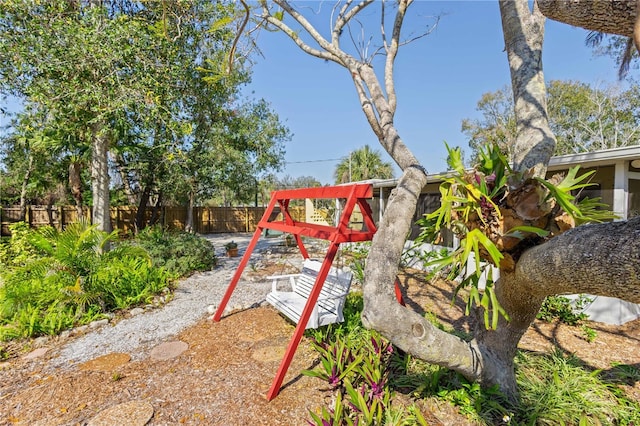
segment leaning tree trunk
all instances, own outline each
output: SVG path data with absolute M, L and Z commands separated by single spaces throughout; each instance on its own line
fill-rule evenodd
M 93 202 L 92 215 L 93 223 L 97 225 L 98 229 L 107 232 L 111 232 L 110 209 L 110 204 L 108 162 L 107 163 L 109 144 L 109 138 L 103 127 L 95 124 L 92 128 L 92 151 L 91 166 L 92 188 Z
M 420 359 L 457 371 L 470 380 L 489 386 L 497 384 L 512 402 L 517 400 L 517 391 L 513 361 L 520 339 L 533 320 L 546 296 L 565 292 L 613 295 L 640 302 L 640 218 L 626 224 L 612 223 L 580 227 L 560 235 L 543 245 L 530 249 L 521 256 L 513 271 L 503 273 L 495 291 L 500 303 L 510 316 L 509 323 L 501 317 L 496 330 L 476 329 L 474 341 L 467 342 L 436 328 L 416 312 L 399 304 L 395 299 L 394 285 L 403 248 L 410 229 L 418 198 L 426 182 L 426 172 L 400 138 L 394 124 L 396 100 L 393 78 L 393 66 L 400 40 L 400 31 L 405 12 L 412 0 L 398 0 L 392 38 L 384 37 L 386 58 L 384 73 L 375 73 L 370 62 L 357 60 L 340 49 L 340 35 L 350 19 L 373 1 L 364 1 L 341 10 L 334 24 L 331 41 L 324 39 L 306 19 L 285 0 L 274 0 L 277 5 L 300 25 L 319 45 L 320 50 L 309 46 L 280 18 L 275 17 L 269 10 L 269 2 L 263 0 L 263 18 L 284 32 L 304 51 L 321 59 L 335 62 L 347 69 L 352 78 L 366 118 L 382 145 L 404 172 L 397 186 L 392 192 L 366 262 L 363 290 L 364 296 L 363 322 L 367 327 L 376 329 L 396 346 Z M 536 7 L 530 12 L 527 0 L 502 0 L 500 4 L 505 40 L 511 71 L 518 129 L 514 160 L 517 168 L 543 176 L 555 146 L 555 139 L 549 127 L 546 114 L 545 89 L 541 61 L 544 19 Z M 384 84 L 379 84 L 378 75 L 384 75 Z M 620 232 L 629 237 L 621 240 Z
M 633 37 L 636 17 L 637 0 L 537 0 L 538 7 L 542 14 L 548 18 L 556 21 L 598 32 L 613 34 L 629 37 Z

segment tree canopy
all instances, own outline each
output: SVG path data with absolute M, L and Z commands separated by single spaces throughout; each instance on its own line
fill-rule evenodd
M 234 24 L 237 15 L 233 5 L 210 1 L 178 2 L 34 2 L 15 0 L 0 3 L 0 86 L 4 91 L 22 99 L 29 110 L 37 111 L 44 118 L 39 124 L 42 131 L 59 136 L 51 139 L 63 148 L 59 152 L 65 158 L 80 152 L 86 159 L 75 163 L 90 167 L 94 221 L 107 228 L 109 219 L 110 166 L 116 169 L 120 186 L 129 202 L 137 201 L 143 209 L 152 193 L 166 202 L 182 203 L 202 201 L 223 188 L 246 199 L 260 174 L 279 169 L 289 133 L 266 102 L 240 99 L 240 87 L 249 81 L 249 65 L 239 53 L 233 56 L 234 67 L 229 68 L 229 53 L 236 35 Z
M 639 87 L 636 83 L 624 90 L 618 85 L 595 87 L 585 83 L 558 80 L 549 82 L 547 89 L 547 100 L 549 121 L 557 140 L 555 155 L 560 155 L 595 151 L 639 144 L 640 118 L 640 104 Z M 466 119 L 462 121 L 462 130 L 468 137 L 473 159 L 478 160 L 477 154 L 482 147 L 496 143 L 508 159 L 512 155 L 516 140 L 515 111 L 509 87 L 493 92 L 485 93 L 478 102 L 476 109 L 482 114 L 482 118 L 474 120 Z
M 365 146 L 350 153 L 348 157 L 343 158 L 337 165 L 334 174 L 336 184 L 360 181 L 371 179 L 386 179 L 393 178 L 393 172 L 392 163 L 383 161 L 381 152 L 373 149 L 368 145 Z

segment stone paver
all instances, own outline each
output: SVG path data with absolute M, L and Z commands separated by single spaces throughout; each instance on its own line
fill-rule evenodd
M 39 348 L 38 348 L 23 356 L 23 359 L 28 360 L 34 359 L 42 356 L 46 354 L 49 350 L 49 348 L 43 347 Z
M 152 405 L 145 401 L 134 400 L 110 407 L 102 411 L 87 423 L 87 426 L 112 426 L 116 425 L 139 426 L 143 426 L 147 424 L 154 414 L 154 409 Z
M 171 341 L 160 344 L 152 349 L 150 354 L 151 358 L 155 360 L 162 361 L 168 360 L 174 358 L 178 356 L 188 349 L 189 345 L 187 343 L 180 341 Z

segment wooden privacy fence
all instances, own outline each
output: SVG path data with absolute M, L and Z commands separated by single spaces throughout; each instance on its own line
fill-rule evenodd
M 193 213 L 194 232 L 205 234 L 210 233 L 254 232 L 258 223 L 265 211 L 265 207 L 195 207 Z M 62 230 L 67 224 L 78 222 L 78 214 L 75 206 L 27 206 L 25 220 L 31 227 L 37 227 L 49 225 Z M 111 207 L 111 219 L 112 227 L 126 233 L 134 231 L 137 208 L 130 206 Z M 187 217 L 187 207 L 162 207 L 158 213 L 158 223 L 168 229 L 175 229 L 184 230 Z M 9 224 L 20 221 L 20 208 L 16 206 L 0 207 L 1 236 L 10 235 Z M 305 216 L 305 207 L 289 207 L 295 220 L 303 221 Z M 152 218 L 153 208 L 149 207 L 146 212 L 146 224 Z M 90 207 L 84 207 L 83 212 L 84 218 L 89 218 L 91 213 Z

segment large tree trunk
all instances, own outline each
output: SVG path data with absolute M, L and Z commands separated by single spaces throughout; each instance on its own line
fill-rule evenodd
M 128 203 L 132 206 L 137 204 L 138 202 L 136 195 L 132 187 L 129 177 L 128 173 L 126 172 L 125 161 L 121 154 L 112 154 L 112 159 L 116 165 L 116 167 L 123 185 L 123 190 L 127 199 Z
M 531 12 L 527 1 L 518 0 L 516 1 L 500 1 L 500 8 L 505 45 L 510 69 L 516 116 L 516 139 L 513 162 L 515 170 L 523 172 L 533 168 L 536 176 L 544 177 L 547 165 L 555 150 L 556 140 L 549 126 L 546 101 L 546 90 L 542 66 L 542 54 L 545 18 L 535 6 Z
M 509 0 L 500 2 L 503 32 L 511 76 L 517 125 L 517 134 L 513 162 L 516 170 L 522 172 L 531 171 L 537 176 L 544 177 L 548 163 L 555 149 L 556 142 L 548 122 L 546 103 L 546 89 L 542 68 L 542 51 L 544 36 L 544 17 L 534 4 L 531 11 L 526 0 Z M 486 385 L 497 384 L 512 402 L 516 402 L 518 394 L 514 366 L 514 359 L 519 341 L 535 318 L 546 296 L 558 292 L 552 289 L 546 294 L 529 295 L 523 299 L 523 292 L 520 286 L 521 276 L 516 274 L 509 274 L 502 270 L 500 279 L 496 286 L 496 294 L 501 305 L 508 313 L 510 321 L 500 320 L 496 330 L 487 330 L 481 321 L 476 321 L 477 327 L 474 341 L 482 355 L 483 368 L 478 379 Z
M 370 62 L 356 60 L 339 48 L 340 35 L 348 20 L 371 2 L 363 1 L 347 12 L 346 7 L 335 21 L 331 41 L 324 39 L 307 20 L 285 0 L 275 1 L 287 13 L 317 42 L 321 49 L 316 49 L 304 43 L 295 31 L 270 14 L 267 1 L 262 3 L 265 19 L 288 34 L 304 51 L 319 58 L 336 62 L 347 69 L 353 79 L 364 114 L 380 142 L 404 172 L 398 184 L 392 192 L 376 234 L 365 266 L 363 324 L 377 330 L 399 348 L 423 360 L 457 371 L 470 380 L 489 386 L 497 384 L 512 402 L 517 402 L 517 389 L 514 370 L 514 359 L 519 341 L 534 319 L 546 295 L 566 293 L 585 293 L 611 295 L 640 303 L 640 223 L 640 218 L 624 223 L 617 222 L 579 227 L 525 252 L 512 271 L 502 273 L 495 290 L 500 303 L 510 317 L 510 322 L 501 317 L 495 330 L 485 330 L 481 321 L 470 343 L 436 328 L 414 311 L 399 304 L 395 299 L 394 285 L 401 256 L 419 196 L 426 182 L 426 172 L 400 138 L 394 124 L 396 101 L 393 80 L 393 64 L 398 46 L 403 17 L 410 0 L 399 0 L 392 38 L 385 45 L 386 60 L 384 74 L 384 84 L 380 84 Z M 527 0 L 502 0 L 500 4 L 506 48 L 510 65 L 518 126 L 514 158 L 517 170 L 543 176 L 555 146 L 555 138 L 548 125 L 546 106 L 546 93 L 541 61 L 544 32 L 544 18 L 536 6 L 530 11 Z
M 627 37 L 633 37 L 636 14 L 637 0 L 536 0 L 540 11 L 548 18 L 560 22 L 598 32 L 621 35 Z
M 81 169 L 81 163 L 78 161 L 74 161 L 72 160 L 69 165 L 68 171 L 69 175 L 68 178 L 70 189 L 76 205 L 76 211 L 78 220 L 81 220 L 83 216 L 83 201 L 82 192 Z
M 103 127 L 95 124 L 92 128 L 92 147 L 91 170 L 92 184 L 93 206 L 92 213 L 93 223 L 97 225 L 98 229 L 107 232 L 111 232 L 110 207 L 108 160 L 109 138 Z
M 146 182 L 140 197 L 137 210 L 135 222 L 136 232 L 143 230 L 146 226 L 146 220 L 145 222 L 146 212 L 147 208 L 150 197 L 153 180 Z

